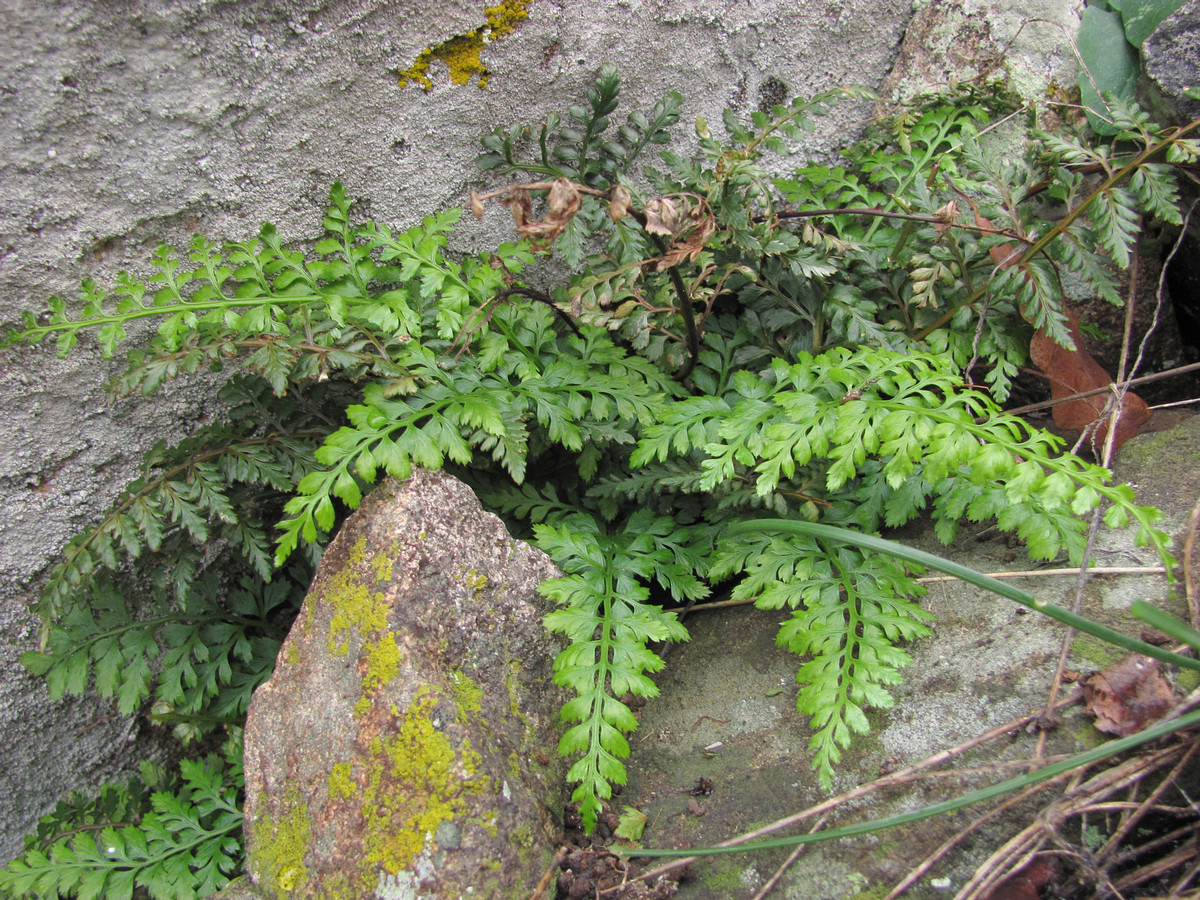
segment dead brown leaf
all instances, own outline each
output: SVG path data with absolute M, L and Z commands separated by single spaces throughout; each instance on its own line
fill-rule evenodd
M 1174 691 L 1163 675 L 1157 661 L 1139 654 L 1130 654 L 1101 672 L 1094 673 L 1082 682 L 1087 711 L 1096 717 L 1094 724 L 1098 730 L 1120 736 L 1127 736 L 1138 732 L 1170 711 L 1176 703 Z
M 470 204 L 471 212 L 477 220 L 482 220 L 484 213 L 484 205 L 481 198 L 475 190 L 470 190 Z
M 716 228 L 715 220 L 703 198 L 690 194 L 657 198 L 647 203 L 644 210 L 646 221 L 645 228 L 650 233 L 666 235 L 674 238 L 674 242 L 657 262 L 656 271 L 664 271 L 686 260 L 694 263 Z
M 958 213 L 958 208 L 957 201 L 952 200 L 936 211 L 934 217 L 936 220 L 934 227 L 935 232 L 939 240 L 947 233 L 952 226 Z M 976 212 L 976 219 L 980 218 Z
M 531 239 L 534 249 L 543 249 L 551 245 L 566 228 L 580 209 L 582 197 L 576 185 L 567 178 L 558 178 L 551 186 L 547 196 L 547 213 L 543 220 L 534 220 L 532 214 L 532 201 L 528 190 L 521 188 L 512 191 L 499 201 L 509 208 L 512 213 L 518 233 Z
M 1040 329 L 1032 337 L 1030 351 L 1032 361 L 1050 381 L 1052 398 L 1057 399 L 1093 389 L 1113 385 L 1112 378 L 1084 347 L 1078 315 L 1067 307 L 1068 328 L 1075 345 L 1075 350 L 1063 348 Z M 1111 394 L 1105 393 L 1061 403 L 1052 408 L 1054 421 L 1062 429 L 1081 432 L 1098 422 L 1105 413 Z M 1113 446 L 1114 453 L 1129 438 L 1137 434 L 1141 426 L 1149 420 L 1151 414 L 1144 400 L 1132 392 L 1126 392 L 1117 422 Z M 1105 447 L 1111 413 L 1091 434 L 1091 447 L 1098 457 Z
M 549 214 L 546 219 L 552 218 L 569 220 L 578 212 L 583 198 L 574 183 L 564 177 L 555 180 L 549 192 L 548 199 Z
M 522 188 L 514 190 L 500 198 L 499 202 L 504 206 L 509 209 L 514 219 L 514 223 L 518 230 L 529 222 L 532 217 L 532 201 L 528 190 Z
M 623 185 L 618 184 L 612 189 L 611 196 L 609 203 L 609 209 L 610 215 L 613 221 L 618 221 L 624 218 L 628 213 L 629 208 L 633 200 L 631 192 Z
M 673 237 L 680 231 L 683 221 L 680 202 L 670 197 L 661 197 L 648 202 L 643 210 L 646 218 L 645 230 L 650 233 Z
M 709 218 L 701 223 L 689 233 L 685 239 L 672 245 L 659 261 L 656 266 L 657 271 L 663 271 L 685 260 L 695 262 L 715 228 L 715 223 Z

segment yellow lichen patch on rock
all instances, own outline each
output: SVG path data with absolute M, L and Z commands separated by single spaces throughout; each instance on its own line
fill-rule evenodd
M 533 0 L 503 0 L 499 4 L 485 9 L 486 23 L 466 34 L 458 35 L 422 51 L 409 69 L 399 73 L 399 84 L 402 88 L 411 81 L 418 83 L 427 91 L 432 89 L 433 83 L 429 75 L 430 66 L 436 61 L 448 66 L 451 84 L 464 85 L 477 76 L 480 89 L 486 88 L 490 73 L 481 58 L 482 49 L 491 41 L 502 39 L 513 33 L 519 23 L 528 17 L 528 8 Z
M 358 786 L 352 778 L 353 765 L 348 762 L 334 764 L 329 777 L 329 788 L 331 796 L 346 799 L 350 798 L 357 792 Z
M 263 874 L 264 887 L 275 890 L 283 897 L 302 890 L 308 878 L 308 871 L 304 859 L 310 835 L 310 829 L 306 806 L 301 802 L 297 791 L 293 787 L 285 797 L 285 803 L 289 810 L 288 814 L 273 821 L 262 821 L 255 830 L 260 837 L 255 846 L 259 872 Z
M 384 594 L 365 584 L 361 573 L 366 564 L 365 551 L 366 540 L 362 538 L 351 548 L 349 564 L 330 580 L 321 598 L 333 608 L 329 629 L 329 653 L 337 657 L 349 654 L 352 638 L 356 632 L 364 641 L 360 657 L 364 671 L 361 679 L 363 696 L 354 710 L 359 714 L 365 712 L 370 703 L 369 697 L 397 676 L 402 659 L 400 649 L 393 632 L 389 629 L 387 616 L 388 602 Z M 376 582 L 388 582 L 392 574 L 392 561 L 384 554 L 379 554 L 369 561 L 369 567 Z
M 479 774 L 480 758 L 465 740 L 456 751 L 448 737 L 434 726 L 432 719 L 436 698 L 428 693 L 417 697 L 407 711 L 397 733 L 372 740 L 367 763 L 371 769 L 363 789 L 362 813 L 366 828 L 363 838 L 364 872 L 374 873 L 381 869 L 393 875 L 408 867 L 425 846 L 427 836 L 435 833 L 439 825 L 468 810 L 467 797 L 485 792 L 488 778 Z
M 460 710 L 464 717 L 469 714 L 482 714 L 482 707 L 483 691 L 477 683 L 464 673 L 458 670 L 454 670 L 449 674 Z

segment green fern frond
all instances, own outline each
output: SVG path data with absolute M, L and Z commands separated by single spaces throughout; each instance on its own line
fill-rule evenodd
M 0 870 L 0 890 L 14 898 L 29 896 L 67 896 L 82 900 L 129 900 L 142 891 L 155 900 L 193 900 L 219 890 L 242 870 L 244 853 L 241 838 L 242 815 L 239 802 L 241 745 L 239 731 L 226 750 L 226 759 L 211 755 L 202 761 L 183 760 L 178 777 L 147 796 L 145 803 L 112 802 L 117 790 L 103 791 L 100 801 L 82 803 L 43 819 L 39 837 L 29 839 L 24 854 Z M 136 783 L 118 793 L 124 797 L 148 793 L 144 784 Z
M 658 689 L 646 674 L 660 671 L 663 661 L 646 647 L 649 642 L 686 640 L 687 632 L 674 616 L 646 602 L 650 593 L 641 580 L 653 577 L 680 597 L 696 598 L 706 591 L 690 570 L 696 561 L 686 545 L 686 533 L 673 540 L 678 531 L 673 520 L 636 513 L 618 534 L 606 535 L 594 520 L 575 515 L 559 526 L 536 525 L 536 542 L 568 575 L 543 583 L 539 591 L 562 607 L 546 616 L 546 628 L 567 637 L 572 644 L 554 660 L 554 681 L 577 695 L 562 708 L 563 721 L 572 722 L 559 743 L 560 753 L 581 755 L 568 772 L 568 781 L 579 782 L 571 798 L 579 803 L 584 824 L 590 833 L 605 800 L 611 796 L 611 785 L 625 783 L 624 759 L 630 754 L 626 734 L 636 729 L 638 721 L 620 698 L 627 693 L 643 697 L 657 696 Z

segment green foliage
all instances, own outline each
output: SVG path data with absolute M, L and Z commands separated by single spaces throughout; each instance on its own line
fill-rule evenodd
M 144 609 L 131 609 L 131 602 L 108 580 L 99 581 L 85 603 L 75 603 L 48 631 L 44 650 L 24 653 L 21 661 L 32 673 L 45 676 L 51 699 L 81 694 L 90 686 L 102 697 L 115 697 L 120 714 L 133 714 L 150 698 L 153 718 L 175 724 L 175 735 L 186 742 L 200 737 L 219 725 L 239 725 L 244 718 L 253 690 L 269 676 L 280 646 L 313 572 L 305 567 L 296 567 L 270 583 L 245 576 L 233 587 L 211 572 L 196 580 L 188 589 L 180 606 L 158 594 L 151 597 L 156 616 Z
M 26 838 L 25 852 L 0 872 L 0 890 L 11 896 L 74 897 L 83 900 L 122 900 L 147 895 L 155 900 L 195 900 L 223 887 L 244 865 L 241 841 L 241 729 L 227 743 L 223 756 L 212 754 L 199 761 L 183 760 L 176 775 L 168 776 L 160 767 L 144 762 L 140 776 L 123 786 L 106 786 L 95 799 L 76 792 L 40 820 L 37 833 Z
M 675 600 L 697 600 L 708 592 L 695 573 L 703 570 L 703 561 L 689 548 L 689 534 L 670 518 L 639 509 L 614 535 L 591 516 L 567 516 L 559 527 L 535 526 L 538 543 L 563 570 L 572 574 L 543 583 L 541 593 L 564 607 L 546 616 L 547 629 L 565 635 L 571 643 L 554 661 L 554 681 L 577 694 L 563 709 L 563 721 L 579 723 L 568 729 L 560 741 L 560 753 L 582 755 L 568 773 L 568 780 L 578 783 L 573 795 L 586 822 L 594 823 L 613 783 L 624 784 L 625 772 L 621 760 L 631 752 L 623 733 L 635 731 L 638 721 L 620 697 L 627 694 L 642 697 L 657 696 L 658 688 L 644 673 L 660 671 L 663 660 L 647 648 L 647 643 L 687 639 L 687 632 L 674 615 L 646 602 L 650 596 L 646 582 L 653 580 L 669 590 Z
M 553 112 L 542 124 L 538 136 L 538 160 L 532 164 L 518 160 L 518 146 L 532 136 L 532 130 L 523 127 L 498 128 L 481 140 L 486 152 L 478 158 L 478 167 L 504 175 L 519 171 L 532 172 L 551 178 L 564 177 L 592 186 L 599 182 L 613 183 L 619 175 L 626 175 L 649 144 L 663 145 L 670 140 L 669 128 L 678 122 L 683 99 L 678 92 L 671 92 L 646 113 L 634 110 L 617 129 L 616 138 L 605 137 L 618 104 L 621 80 L 614 66 L 606 64 L 597 76 L 596 84 L 587 94 L 588 106 L 572 106 L 565 117 Z
M 766 514 L 784 522 L 819 521 L 869 534 L 928 514 L 948 542 L 962 521 L 994 520 L 1042 559 L 1082 552 L 1081 516 L 1104 503 L 1109 526 L 1131 523 L 1170 562 L 1166 539 L 1128 489 L 999 408 L 1036 327 L 1065 342 L 1062 282 L 1071 273 L 1118 303 L 1112 269 L 1126 264 L 1147 221 L 1180 222 L 1175 164 L 1196 159 L 1197 145 L 1126 110 L 1121 149 L 1091 147 L 1072 136 L 1031 135 L 1025 159 L 1002 155 L 978 138 L 993 113 L 984 102 L 938 103 L 881 123 L 831 165 L 787 165 L 782 159 L 831 103 L 864 95 L 843 89 L 741 118 L 727 112 L 723 141 L 697 120 L 698 156 L 660 151 L 661 168 L 633 168 L 678 122 L 682 99 L 675 93 L 616 127 L 620 80 L 606 68 L 582 105 L 534 130 L 506 128 L 485 137 L 480 166 L 497 177 L 527 172 L 542 180 L 472 195 L 472 212 L 500 197 L 528 239 L 464 259 L 445 253 L 461 211 L 441 213 L 402 233 L 356 219 L 349 197 L 335 184 L 321 239 L 306 253 L 284 248 L 268 225 L 254 242 L 221 246 L 198 238 L 185 257 L 163 248 L 147 284 L 123 275 L 112 295 L 86 284 L 82 315 L 57 300 L 5 340 L 35 342 L 55 335 L 64 353 L 89 329 L 111 355 L 131 322 L 152 317 L 159 328 L 113 385 L 118 393 L 151 392 L 169 378 L 235 363 L 241 371 L 224 392 L 229 414 L 176 447 L 155 449 L 142 476 L 98 524 L 70 544 L 44 595 L 45 647 L 26 658 L 59 695 L 93 685 L 127 711 L 148 703 L 189 738 L 242 716 L 250 692 L 263 678 L 323 541 L 382 473 L 405 478 L 414 466 L 449 467 L 550 555 L 566 574 L 541 588 L 557 606 L 545 623 L 571 643 L 555 661 L 555 682 L 571 689 L 561 752 L 577 757 L 569 773 L 588 829 L 625 773 L 632 696 L 653 696 L 662 660 L 652 645 L 688 636 L 668 603 L 691 604 L 721 582 L 765 608 L 789 610 L 778 643 L 799 656 L 797 707 L 813 721 L 817 773 L 825 785 L 853 734 L 865 732 L 909 658 L 900 645 L 928 632 L 912 563 L 812 536 L 734 533 L 733 525 Z M 533 266 L 554 251 L 572 267 L 569 281 L 543 292 Z M 141 577 L 150 597 L 135 602 L 121 589 Z M 265 529 L 278 523 L 274 554 Z

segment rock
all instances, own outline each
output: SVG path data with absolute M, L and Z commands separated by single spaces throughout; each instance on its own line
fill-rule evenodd
M 240 876 L 229 882 L 222 890 L 209 894 L 206 900 L 268 900 L 267 896 L 255 886 L 248 876 Z
M 1047 0 L 1026 0 L 1019 4 L 990 4 L 974 0 L 938 0 L 914 4 L 914 15 L 907 28 L 893 67 L 878 89 L 884 110 L 894 111 L 894 105 L 914 102 L 923 96 L 944 94 L 952 86 L 998 87 L 1038 104 L 1060 84 L 1072 84 L 1077 74 L 1077 63 L 1069 47 L 1079 28 L 1079 15 L 1070 4 Z
M 1200 0 L 1187 0 L 1174 14 L 1161 23 L 1141 46 L 1144 72 L 1178 119 L 1189 121 L 1200 117 L 1200 100 L 1183 97 L 1183 92 L 1189 88 L 1200 87 Z
M 250 876 L 267 897 L 425 898 L 526 896 L 546 866 L 560 834 L 566 763 L 556 753 L 562 692 L 551 683 L 551 664 L 559 648 L 541 625 L 548 605 L 537 592 L 538 583 L 561 574 L 543 553 L 511 538 L 498 518 L 484 511 L 469 489 L 447 474 L 417 470 L 407 482 L 389 480 L 371 493 L 329 547 L 271 678 L 253 697 L 245 733 L 246 833 Z

